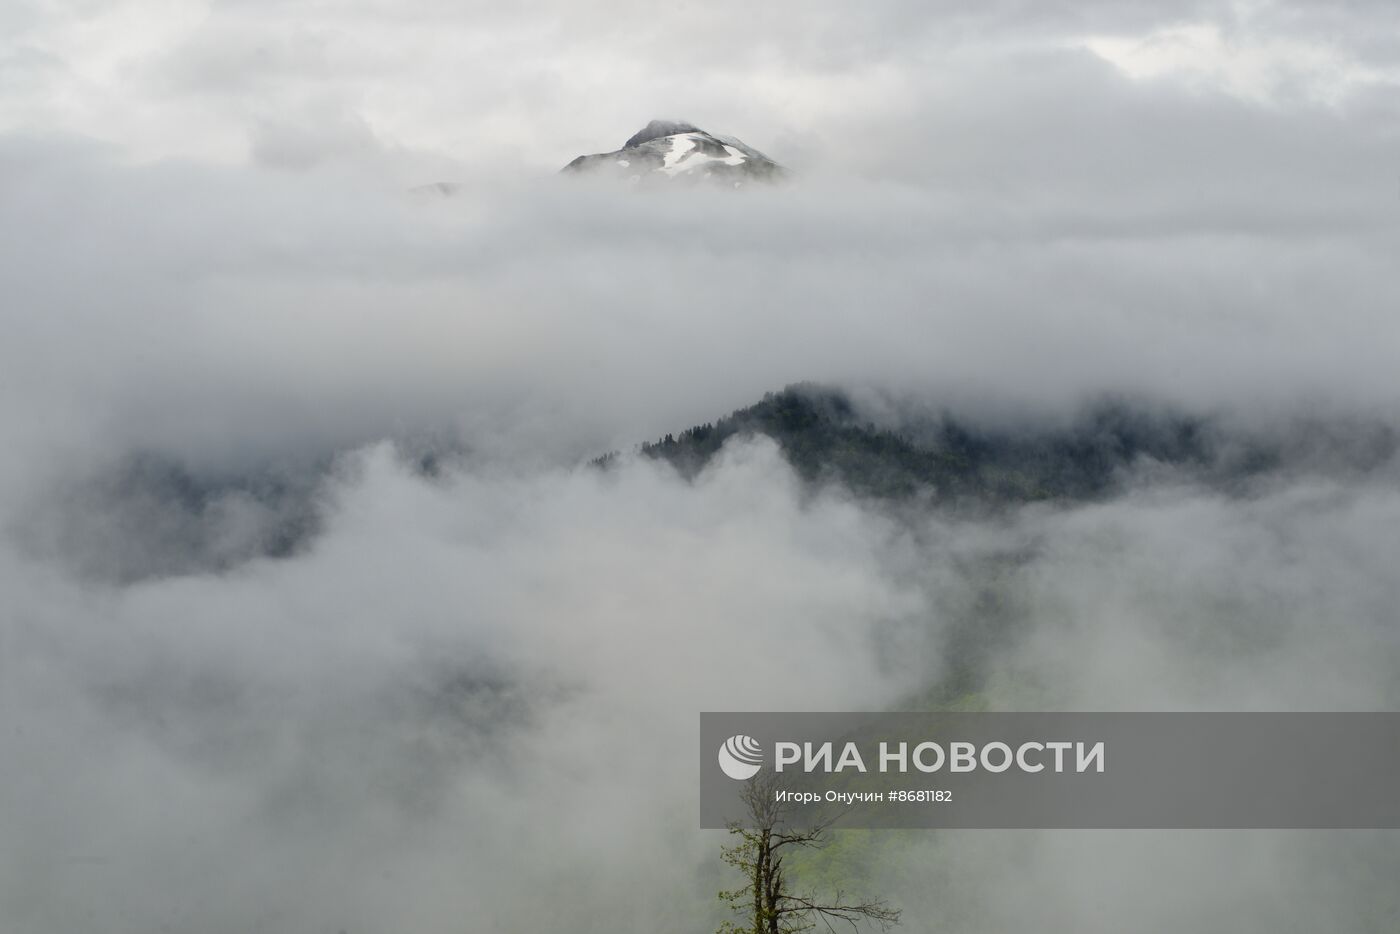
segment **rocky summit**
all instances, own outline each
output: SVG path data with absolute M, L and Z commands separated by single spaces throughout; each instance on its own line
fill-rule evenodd
M 606 176 L 637 184 L 705 183 L 738 188 L 757 182 L 774 182 L 784 177 L 787 170 L 763 153 L 736 138 L 710 133 L 684 121 L 653 120 L 631 137 L 617 151 L 579 156 L 564 167 L 563 172 Z

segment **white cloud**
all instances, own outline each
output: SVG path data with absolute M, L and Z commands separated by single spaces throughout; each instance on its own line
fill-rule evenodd
M 1210 90 L 1220 90 L 1258 104 L 1301 101 L 1337 105 L 1350 95 L 1378 84 L 1394 86 L 1400 79 L 1400 70 L 1377 68 L 1350 55 L 1346 49 L 1318 39 L 1251 35 L 1247 30 L 1229 34 L 1214 22 L 1166 27 L 1138 37 L 1098 36 L 1084 40 L 1085 46 L 1136 80 L 1171 80 Z

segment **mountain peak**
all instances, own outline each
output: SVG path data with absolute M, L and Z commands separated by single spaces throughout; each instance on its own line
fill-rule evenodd
M 766 155 L 735 138 L 710 133 L 684 121 L 654 119 L 626 141 L 621 149 L 613 152 L 579 156 L 564 167 L 566 172 L 606 175 L 637 183 L 673 184 L 679 182 L 721 184 L 738 189 L 753 181 L 777 181 L 785 175 L 786 170 Z

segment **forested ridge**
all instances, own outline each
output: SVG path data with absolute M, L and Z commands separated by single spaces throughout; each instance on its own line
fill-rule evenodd
M 639 445 L 640 455 L 668 462 L 689 478 L 700 472 L 732 437 L 759 434 L 774 439 L 798 474 L 809 483 L 840 482 L 860 496 L 894 499 L 924 494 L 946 502 L 967 501 L 1013 504 L 1042 500 L 1091 498 L 1111 492 L 1125 468 L 1148 460 L 1187 469 L 1219 483 L 1241 478 L 1276 465 L 1280 455 L 1263 444 L 1236 446 L 1224 464 L 1209 419 L 1121 401 L 1104 401 L 1090 406 L 1069 423 L 1026 428 L 988 427 L 946 412 L 907 419 L 896 426 L 881 425 L 863 417 L 846 392 L 812 384 L 799 384 L 765 395 L 761 401 L 724 417 Z M 593 462 L 604 467 L 617 455 L 609 454 Z

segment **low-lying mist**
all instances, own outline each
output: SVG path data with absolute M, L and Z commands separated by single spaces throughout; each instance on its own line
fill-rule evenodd
M 3 702 L 5 851 L 0 892 L 12 929 L 374 931 L 701 929 L 713 920 L 719 835 L 694 830 L 696 712 L 702 709 L 875 709 L 966 700 L 1000 709 L 1390 709 L 1397 701 L 1396 584 L 1387 555 L 1400 509 L 1393 479 L 1295 481 L 1241 500 L 1198 488 L 1149 485 L 1100 504 L 1027 506 L 999 519 L 890 518 L 833 489 L 806 489 L 770 441 L 735 441 L 692 483 L 650 460 L 513 477 L 454 471 L 428 478 L 384 444 L 339 458 L 324 486 L 323 528 L 298 554 L 122 585 L 91 582 L 6 550 Z M 1329 930 L 1370 930 L 1391 889 L 1346 866 L 1395 858 L 1390 834 L 1085 834 L 939 834 L 874 841 L 861 870 L 909 908 L 911 929 L 993 930 L 1042 924 L 1054 929 L 1275 929 L 1281 918 L 1329 918 Z M 1307 891 L 1305 914 L 1285 908 Z

